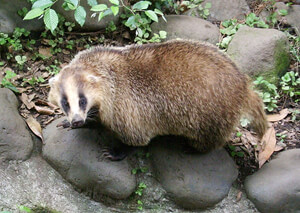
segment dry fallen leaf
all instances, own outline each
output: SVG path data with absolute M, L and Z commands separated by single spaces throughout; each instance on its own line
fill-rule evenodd
M 262 151 L 258 154 L 259 164 L 259 168 L 261 168 L 264 163 L 268 160 L 274 151 L 276 146 L 276 139 L 275 130 L 273 126 L 270 126 L 266 132 L 262 139 L 263 146 Z
M 279 121 L 283 119 L 290 113 L 288 109 L 284 109 L 280 111 L 279 114 L 277 114 L 267 115 L 267 120 L 270 122 L 274 122 Z
M 276 144 L 274 151 L 276 152 L 280 151 L 284 149 L 284 147 L 277 145 Z
M 239 191 L 236 197 L 236 202 L 239 202 L 241 200 L 242 196 L 242 191 Z
M 53 55 L 51 53 L 51 48 L 39 48 L 39 54 L 43 55 L 47 57 L 52 57 Z
M 44 144 L 44 141 L 42 133 L 42 129 L 38 121 L 37 121 L 31 116 L 26 119 L 26 124 L 27 122 L 28 126 L 35 135 L 39 137 L 42 141 Z
M 37 106 L 35 105 L 34 107 L 36 111 L 40 113 L 41 114 L 47 115 L 51 115 L 54 114 L 54 110 L 52 110 L 48 108 Z
M 21 100 L 27 108 L 28 109 L 30 110 L 31 109 L 35 107 L 35 104 L 34 103 L 29 101 L 29 97 L 24 93 L 23 92 L 20 98 Z

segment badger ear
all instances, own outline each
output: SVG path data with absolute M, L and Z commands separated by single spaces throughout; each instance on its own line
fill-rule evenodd
M 54 85 L 57 81 L 58 80 L 58 76 L 57 75 L 49 79 L 49 84 L 50 86 Z
M 91 74 L 87 76 L 87 80 L 92 83 L 95 83 L 100 81 L 100 77 L 98 77 L 94 75 L 91 75 Z

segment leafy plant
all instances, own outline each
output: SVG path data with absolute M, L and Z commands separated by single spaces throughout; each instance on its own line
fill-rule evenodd
M 270 83 L 262 77 L 258 77 L 254 82 L 254 83 L 260 91 L 259 94 L 265 104 L 265 108 L 269 111 L 271 112 L 272 111 L 278 107 L 277 104 L 277 100 L 279 97 L 279 95 L 277 91 L 277 87 L 274 84 Z
M 36 85 L 37 84 L 45 82 L 45 79 L 41 77 L 35 78 L 37 77 L 32 76 L 32 77 L 33 78 L 29 79 L 24 78 L 23 80 L 23 83 L 21 84 L 22 86 L 26 83 L 27 83 L 32 86 Z
M 233 37 L 233 36 L 243 24 L 239 24 L 237 21 L 237 19 L 229 19 L 231 20 L 227 20 L 223 22 L 222 23 L 222 27 L 224 27 L 219 30 L 224 37 L 221 42 L 217 44 L 220 48 L 225 49 L 227 49 L 229 44 Z
M 46 67 L 46 69 L 51 75 L 55 75 L 59 73 L 60 69 L 58 66 L 54 65 L 49 65 L 51 66 Z
M 148 168 L 146 167 L 140 167 L 142 168 L 138 168 L 132 169 L 132 174 L 136 174 L 140 172 L 144 173 L 148 171 Z
M 200 17 L 203 17 L 201 18 L 206 19 L 209 15 L 210 14 L 209 10 L 211 7 L 212 6 L 210 2 L 206 3 L 203 8 L 203 6 L 200 4 L 204 1 L 202 0 L 193 0 L 189 1 L 182 1 L 181 4 L 181 9 L 183 9 L 182 5 L 184 5 L 189 9 L 197 8 L 196 9 Z M 193 14 L 192 12 L 192 15 L 196 15 L 195 12 L 196 12 L 195 10 Z
M 239 157 L 244 157 L 244 152 L 240 151 L 238 151 L 236 150 L 236 146 L 230 145 L 228 145 L 228 146 L 231 151 L 230 153 L 232 157 L 238 156 Z
M 223 35 L 223 39 L 217 44 L 219 47 L 223 49 L 227 49 L 229 44 L 231 41 L 234 35 L 238 30 L 241 26 L 245 26 L 246 25 L 252 27 L 269 28 L 269 25 L 267 24 L 253 13 L 249 13 L 245 18 L 245 22 L 244 24 L 238 23 L 237 19 L 232 19 L 224 21 L 222 23 L 220 30 L 221 34 Z
M 300 110 L 296 109 L 292 110 L 290 110 L 292 114 L 292 119 L 290 119 L 294 122 L 297 118 L 297 114 L 298 116 L 300 114 Z
M 245 24 L 251 27 L 267 28 L 269 28 L 269 26 L 262 20 L 258 17 L 257 17 L 255 13 L 251 13 L 247 15 L 245 20 Z
M 137 37 L 140 37 L 136 41 L 139 43 L 160 41 L 160 39 L 163 39 L 165 34 L 158 34 L 154 35 L 154 38 L 150 38 L 151 30 L 150 25 L 152 21 L 158 22 L 158 15 L 162 16 L 165 20 L 163 13 L 159 9 L 155 8 L 154 10 L 149 7 L 153 3 L 149 1 L 139 1 L 131 6 L 126 6 L 122 0 L 109 0 L 112 5 L 110 7 L 105 4 L 98 4 L 96 0 L 89 0 L 88 3 L 91 7 L 91 11 L 93 11 L 92 17 L 98 16 L 98 21 L 101 21 L 105 16 L 112 15 L 116 16 L 120 12 L 120 7 L 124 8 L 125 13 L 120 15 L 124 19 L 123 24 L 135 32 Z M 49 29 L 54 35 L 59 23 L 59 16 L 56 11 L 50 8 L 56 3 L 56 1 L 48 0 L 38 0 L 33 3 L 32 8 L 26 15 L 23 20 L 28 20 L 44 16 L 43 17 L 44 23 L 47 29 Z M 74 11 L 74 17 L 77 23 L 83 26 L 85 22 L 86 17 L 86 13 L 85 9 L 81 6 L 79 0 L 64 0 L 62 7 L 66 10 L 70 10 Z M 114 30 L 116 26 L 112 25 L 109 25 L 108 30 Z M 73 28 L 68 24 L 68 30 Z
M 14 71 L 6 70 L 5 72 L 6 74 L 2 80 L 0 85 L 2 86 L 0 87 L 4 87 L 9 89 L 17 93 L 19 93 L 19 91 L 16 87 L 12 82 L 12 80 L 15 76 L 16 78 L 16 73 L 12 72 Z
M 280 142 L 284 142 L 284 141 L 287 136 L 286 134 L 277 133 L 276 136 L 279 137 L 280 141 Z
M 135 194 L 140 195 L 138 196 L 142 196 L 144 189 L 148 187 L 144 184 L 146 183 L 141 182 L 138 186 L 137 191 L 136 189 Z
M 33 212 L 29 207 L 23 206 L 19 206 L 19 210 L 23 212 L 32 213 Z
M 144 189 L 148 187 L 142 182 L 138 185 L 137 191 L 136 189 L 135 194 L 139 195 L 137 196 L 142 196 L 143 194 Z M 139 211 L 140 210 L 144 209 L 143 208 L 143 203 L 142 201 L 138 199 L 137 202 Z
M 284 16 L 288 15 L 288 11 L 285 9 L 281 9 L 279 10 L 278 11 L 279 15 Z
M 21 69 L 22 70 L 26 61 L 27 61 L 27 57 L 26 56 L 22 56 L 19 55 L 15 56 L 15 59 L 19 67 L 19 69 Z
M 295 71 L 289 71 L 291 72 L 287 72 L 283 77 L 282 75 L 280 83 L 281 87 L 283 93 L 288 95 L 290 97 L 299 96 L 300 94 L 300 77 L 297 76 L 300 74 L 293 72 Z M 296 101 L 297 103 L 297 100 Z

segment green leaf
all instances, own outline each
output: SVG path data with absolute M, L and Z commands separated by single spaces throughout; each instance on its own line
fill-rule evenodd
M 143 10 L 148 8 L 149 6 L 149 5 L 153 4 L 149 1 L 140 1 L 136 3 L 132 6 L 132 9 L 137 10 Z
M 112 4 L 117 5 L 119 5 L 119 0 L 109 0 Z
M 26 17 L 25 15 L 24 20 L 28 20 L 33 19 L 42 15 L 44 11 L 43 9 L 39 8 L 35 8 L 31 10 L 26 14 Z
M 208 9 L 210 9 L 212 5 L 210 2 L 209 2 L 205 4 L 205 8 Z
M 48 9 L 45 11 L 44 20 L 45 25 L 53 34 L 53 32 L 57 26 L 58 24 L 58 16 L 56 12 L 52 9 Z
M 98 4 L 97 0 L 88 0 L 88 4 L 92 7 Z
M 100 12 L 98 17 L 98 21 L 101 21 L 104 16 L 104 13 L 102 12 Z
M 246 127 L 249 123 L 250 125 L 250 121 L 246 118 L 241 118 L 240 121 L 241 126 L 244 127 Z
M 167 36 L 167 32 L 165 31 L 159 31 L 160 38 L 165 39 Z
M 129 17 L 125 23 L 125 26 L 129 27 L 131 30 L 136 28 L 136 25 L 135 16 L 130 16 L 132 17 Z
M 288 15 L 288 11 L 285 9 L 282 9 L 278 10 L 278 11 L 281 16 L 284 16 Z
M 112 12 L 114 15 L 115 17 L 117 15 L 119 11 L 119 7 L 117 6 L 111 6 L 110 8 Z
M 14 71 L 6 70 L 5 73 L 6 73 L 5 78 L 10 79 L 16 76 L 16 73 L 12 72 Z
M 154 9 L 154 11 L 155 13 L 163 16 L 164 15 L 163 12 L 157 9 Z
M 237 137 L 241 137 L 242 135 L 242 133 L 241 132 L 237 132 L 236 135 Z
M 86 12 L 84 8 L 85 7 L 79 6 L 75 11 L 74 15 L 75 19 L 80 26 L 82 27 L 84 25 L 86 17 Z
M 147 10 L 146 12 L 145 10 L 145 14 L 152 20 L 156 22 L 158 22 L 158 18 L 155 12 L 151 10 Z
M 244 155 L 244 153 L 242 152 L 238 152 L 235 154 L 239 157 L 243 157 Z
M 93 6 L 91 9 L 91 11 L 100 12 L 106 10 L 108 8 L 106 4 L 100 4 Z
M 54 3 L 50 0 L 39 0 L 35 2 L 32 6 L 32 8 L 39 8 L 44 9 L 53 5 Z
M 76 8 L 77 8 L 79 1 L 77 0 L 65 0 L 65 2 L 70 3 Z
M 228 145 L 228 147 L 231 149 L 229 150 L 235 151 L 236 147 L 232 145 Z
M 24 211 L 28 213 L 31 213 L 33 211 L 31 209 L 25 206 L 19 206 L 19 209 L 22 211 Z

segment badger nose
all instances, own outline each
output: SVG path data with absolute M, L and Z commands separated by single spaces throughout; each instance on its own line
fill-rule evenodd
M 71 127 L 74 128 L 78 128 L 83 126 L 84 122 L 84 121 L 79 115 L 75 115 L 71 122 Z

